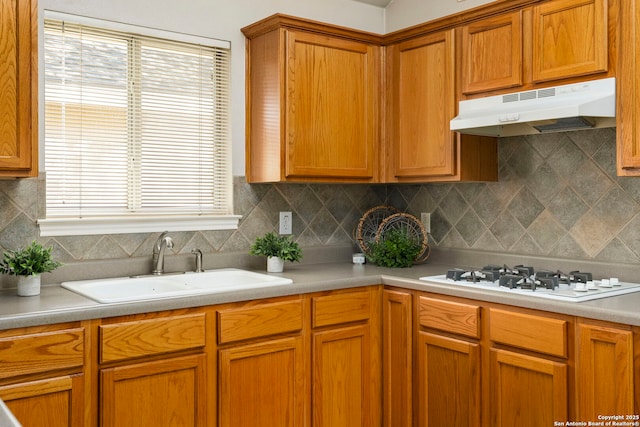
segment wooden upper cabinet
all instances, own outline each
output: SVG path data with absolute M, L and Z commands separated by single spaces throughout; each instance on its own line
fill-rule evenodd
M 619 24 L 620 46 L 616 79 L 616 104 L 616 119 L 617 175 L 622 176 L 640 176 L 640 82 L 637 77 L 640 72 L 640 64 L 638 60 L 640 53 L 640 2 L 636 0 L 620 0 L 620 20 Z
M 456 114 L 455 63 L 455 30 L 446 30 L 390 45 L 387 50 L 387 94 L 388 102 L 386 118 L 387 133 L 385 146 L 386 152 L 384 182 L 473 181 L 488 181 L 497 180 L 497 144 L 494 138 L 458 134 L 450 131 L 450 121 Z
M 0 0 L 0 177 L 24 177 L 37 175 L 37 20 L 36 15 L 37 7 L 36 0 Z
M 449 122 L 455 115 L 455 58 L 454 29 L 424 36 L 390 46 L 388 50 L 389 58 L 389 95 L 391 102 L 389 113 L 390 136 L 388 146 L 391 162 L 390 180 L 401 178 L 433 176 L 451 176 L 455 174 L 455 134 L 449 130 Z
M 381 37 L 280 15 L 276 15 L 242 29 L 247 38 L 247 181 L 252 182 L 302 181 L 355 182 L 374 182 L 378 180 L 381 73 L 380 43 Z
M 532 77 L 534 82 L 541 82 L 598 73 L 608 72 L 608 0 L 556 0 L 542 3 L 533 7 L 533 41 Z
M 461 31 L 462 37 L 462 93 L 467 94 L 488 91 L 523 85 L 523 41 L 522 10 L 511 13 L 485 19 L 471 23 L 462 27 Z

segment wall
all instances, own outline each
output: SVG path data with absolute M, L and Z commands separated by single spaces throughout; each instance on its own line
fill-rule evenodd
M 637 263 L 640 259 L 640 179 L 615 177 L 615 128 L 533 136 L 504 138 L 499 141 L 500 181 L 491 183 L 461 183 L 406 185 L 371 185 L 271 184 L 249 185 L 240 177 L 235 178 L 234 195 L 237 213 L 244 215 L 238 230 L 173 233 L 176 253 L 188 253 L 192 247 L 198 247 L 206 253 L 247 251 L 257 235 L 276 230 L 279 211 L 293 211 L 294 237 L 304 247 L 322 247 L 353 243 L 352 233 L 362 214 L 372 207 L 385 203 L 419 216 L 421 212 L 432 212 L 431 247 L 456 248 L 580 259 Z M 32 180 L 0 181 L 0 247 L 11 248 L 22 245 L 37 237 L 37 199 L 43 200 L 42 181 Z M 157 234 L 129 234 L 121 235 L 65 237 L 47 240 L 55 247 L 56 256 L 65 262 L 149 256 Z
M 421 0 L 392 0 L 386 9 L 385 22 L 385 31 L 389 33 L 425 22 L 469 9 L 492 2 L 492 0 L 433 0 L 429 1 Z

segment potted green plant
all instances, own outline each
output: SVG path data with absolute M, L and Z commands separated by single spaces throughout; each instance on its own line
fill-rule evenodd
M 11 275 L 18 276 L 17 289 L 18 296 L 31 296 L 40 294 L 41 280 L 41 273 L 52 271 L 62 265 L 60 262 L 53 260 L 52 255 L 53 247 L 44 248 L 39 242 L 34 240 L 29 246 L 19 249 L 6 251 L 1 262 L 0 260 L 0 273 Z
M 420 244 L 411 238 L 406 230 L 399 228 L 389 230 L 376 241 L 370 244 L 367 259 L 372 263 L 379 266 L 388 267 L 410 267 L 414 263 L 422 248 Z
M 266 234 L 262 237 L 258 237 L 250 249 L 250 255 L 267 256 L 267 272 L 283 272 L 285 261 L 295 262 L 299 262 L 302 257 L 302 252 L 299 246 L 296 242 L 292 241 L 290 237 L 286 236 L 281 236 L 271 232 Z

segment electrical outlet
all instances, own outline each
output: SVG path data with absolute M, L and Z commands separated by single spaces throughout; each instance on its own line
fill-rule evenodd
M 284 235 L 292 234 L 292 212 L 280 212 L 279 221 L 279 234 Z
M 421 214 L 421 222 L 422 222 L 426 232 L 429 233 L 430 233 L 430 213 L 426 213 L 424 212 L 422 213 Z

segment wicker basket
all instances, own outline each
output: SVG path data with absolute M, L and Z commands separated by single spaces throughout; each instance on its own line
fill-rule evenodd
M 421 250 L 413 263 L 422 263 L 426 261 L 430 254 L 430 248 L 428 242 L 428 235 L 422 223 L 413 215 L 406 213 L 396 213 L 385 218 L 379 226 L 377 233 L 376 242 L 378 242 L 382 236 L 389 231 L 394 229 L 406 231 L 410 239 L 420 246 Z
M 366 254 L 370 254 L 370 244 L 379 241 L 380 237 L 388 230 L 401 228 L 406 230 L 414 241 L 421 246 L 421 251 L 416 259 L 415 263 L 421 263 L 426 261 L 430 254 L 430 248 L 428 244 L 428 234 L 425 230 L 421 222 L 414 216 L 410 214 L 401 212 L 395 207 L 384 205 L 380 205 L 369 210 L 363 215 L 354 231 L 354 238 L 361 251 Z
M 367 254 L 370 252 L 369 247 L 370 244 L 376 241 L 377 237 L 378 229 L 383 221 L 392 214 L 399 213 L 398 209 L 391 206 L 381 205 L 370 209 L 364 213 L 354 231 L 354 238 L 358 246 L 363 253 Z

